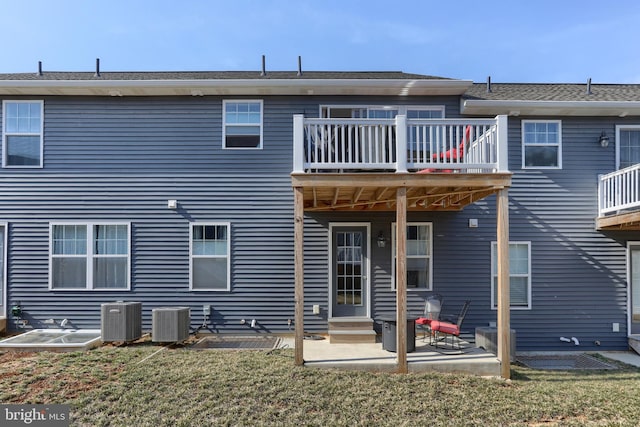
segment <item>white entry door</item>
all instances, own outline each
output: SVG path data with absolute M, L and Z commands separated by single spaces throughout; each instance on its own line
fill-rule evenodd
M 368 255 L 369 249 L 368 226 L 349 226 L 332 226 L 332 240 L 331 283 L 332 317 L 364 317 L 369 315 L 369 260 Z

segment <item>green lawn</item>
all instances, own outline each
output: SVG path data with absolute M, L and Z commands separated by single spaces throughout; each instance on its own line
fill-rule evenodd
M 262 426 L 266 425 L 367 426 L 585 426 L 636 426 L 640 424 L 640 369 L 625 366 L 613 371 L 538 371 L 512 365 L 513 381 L 447 374 L 411 374 L 407 375 L 355 372 L 294 367 L 292 349 L 269 352 L 253 351 L 196 351 L 184 349 L 165 349 L 151 344 L 118 348 L 107 346 L 87 352 L 63 353 L 0 353 L 0 402 L 5 403 L 70 403 L 72 425 L 147 426 L 215 426 L 219 425 Z

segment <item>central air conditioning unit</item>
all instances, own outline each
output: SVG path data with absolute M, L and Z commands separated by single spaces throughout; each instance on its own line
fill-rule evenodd
M 190 317 L 190 309 L 187 307 L 160 307 L 152 310 L 152 342 L 179 342 L 187 339 L 189 335 Z
M 138 340 L 142 335 L 142 304 L 139 302 L 125 302 L 119 301 L 112 303 L 105 303 L 101 305 L 101 340 L 104 342 L 128 342 Z

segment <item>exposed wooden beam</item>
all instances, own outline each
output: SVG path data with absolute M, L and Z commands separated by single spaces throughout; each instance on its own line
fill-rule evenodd
M 340 187 L 335 187 L 334 192 L 332 204 L 332 206 L 335 206 L 337 203 L 340 191 Z
M 375 195 L 375 200 L 378 201 L 382 199 L 385 193 L 389 188 L 390 187 L 383 187 L 378 189 L 377 188 Z
M 498 358 L 501 364 L 501 376 L 506 379 L 510 379 L 510 289 L 509 266 L 509 234 L 508 189 L 502 189 L 497 193 L 496 202 L 497 232 L 497 267 L 498 265 L 497 290 L 498 296 L 497 305 L 498 351 Z
M 426 192 L 424 188 L 420 187 L 419 188 L 415 188 L 407 189 L 407 194 L 408 208 L 415 208 L 421 199 L 422 199 Z
M 376 189 L 373 199 L 374 201 L 369 204 L 368 208 L 373 208 L 383 197 L 385 193 L 388 189 L 388 187 L 384 187 Z
M 397 344 L 396 342 L 398 373 L 408 373 L 407 354 L 407 316 L 406 279 L 407 275 L 406 258 L 406 242 L 407 214 L 406 210 L 407 204 L 407 189 L 401 187 L 396 190 L 396 249 L 396 332 Z
M 389 173 L 356 173 L 350 174 L 330 173 L 314 174 L 308 173 L 306 174 L 291 174 L 292 186 L 313 187 L 343 187 L 347 186 L 368 188 L 375 187 L 385 187 L 394 188 L 403 187 L 407 188 L 414 187 L 466 187 L 499 186 L 508 187 L 511 183 L 511 173 L 463 174 L 441 174 Z
M 294 311 L 295 331 L 294 344 L 295 342 L 294 357 L 295 365 L 299 366 L 304 364 L 303 352 L 304 332 L 304 206 L 303 189 L 297 186 L 294 190 L 294 283 Z
M 352 198 L 352 206 L 356 206 L 355 205 L 362 194 L 364 190 L 365 189 L 361 187 L 356 189 L 354 194 Z
M 430 193 L 427 195 L 422 194 L 411 197 L 407 197 L 407 200 L 411 202 L 423 199 L 425 207 L 433 206 L 442 201 L 453 196 L 459 196 L 454 204 L 450 203 L 446 206 L 440 206 L 440 208 L 449 207 L 449 210 L 461 210 L 460 201 L 464 200 L 464 196 L 471 194 L 479 193 L 484 196 L 473 199 L 478 200 L 487 195 L 497 192 L 499 189 L 490 188 L 492 189 L 482 188 L 484 189 L 457 189 L 457 191 L 452 191 L 440 193 Z M 363 199 L 362 201 L 354 203 L 352 200 L 341 202 L 336 197 L 336 189 L 332 193 L 332 199 L 331 204 L 321 205 L 306 208 L 307 211 L 340 210 L 349 210 L 358 207 L 368 207 L 372 210 L 377 210 L 373 207 L 376 204 L 385 204 L 389 208 L 395 204 L 395 198 L 384 199 L 376 201 L 375 204 L 368 200 Z M 440 188 L 436 191 L 446 191 L 447 189 Z M 359 191 L 358 198 L 362 197 L 362 192 Z M 412 202 L 412 209 L 416 207 Z
M 630 212 L 603 217 L 596 218 L 596 229 L 601 230 L 611 229 L 616 230 L 640 230 L 640 211 L 633 212 Z

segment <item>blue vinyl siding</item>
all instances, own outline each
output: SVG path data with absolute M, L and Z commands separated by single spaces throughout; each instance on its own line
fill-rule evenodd
M 76 327 L 99 327 L 100 303 L 120 300 L 143 301 L 144 326 L 149 329 L 151 308 L 175 304 L 191 306 L 193 327 L 202 324 L 202 305 L 212 305 L 211 330 L 224 332 L 251 332 L 239 319 L 257 319 L 260 330 L 287 332 L 287 319 L 293 319 L 293 212 L 290 174 L 292 162 L 292 115 L 301 113 L 309 117 L 318 117 L 321 103 L 336 103 L 336 98 L 282 97 L 264 97 L 264 141 L 262 151 L 222 150 L 222 104 L 224 97 L 168 97 L 131 98 L 46 97 L 44 125 L 44 169 L 35 172 L 0 169 L 1 220 L 9 223 L 9 303 L 20 303 L 31 325 L 46 327 L 45 319 L 67 319 Z M 49 269 L 49 223 L 53 221 L 128 221 L 131 225 L 131 291 L 53 291 L 47 289 Z M 189 291 L 189 223 L 228 221 L 231 225 L 231 290 L 227 292 Z M 306 268 L 327 271 L 326 245 L 318 246 L 311 232 L 305 241 L 309 252 Z M 458 102 L 455 96 L 411 102 L 445 105 L 453 114 L 457 114 Z M 320 284 L 321 290 L 307 289 L 310 300 L 327 297 L 326 280 Z M 338 103 L 373 103 L 369 97 L 341 99 Z M 326 323 L 310 319 L 310 330 L 326 330 Z M 390 99 L 380 98 L 376 103 L 407 102 L 405 98 Z M 178 210 L 167 209 L 167 199 L 177 199 Z
M 123 300 L 143 302 L 144 329 L 151 329 L 151 308 L 183 304 L 192 308 L 192 328 L 203 323 L 202 305 L 212 306 L 210 327 L 213 332 L 252 332 L 240 319 L 257 319 L 259 332 L 288 332 L 287 320 L 294 317 L 293 194 L 289 175 L 292 167 L 292 114 L 318 117 L 320 105 L 394 104 L 445 105 L 446 118 L 460 117 L 458 97 L 405 98 L 357 97 L 264 97 L 263 150 L 222 150 L 222 102 L 224 97 L 161 97 L 135 98 L 45 97 L 44 140 L 44 168 L 35 170 L 0 169 L 0 223 L 8 223 L 8 305 L 20 302 L 31 325 L 46 327 L 44 320 L 68 318 L 72 326 L 99 328 L 101 303 Z M 510 196 L 510 241 L 531 241 L 532 310 L 512 310 L 512 327 L 517 330 L 518 351 L 577 349 L 559 341 L 560 336 L 578 337 L 581 350 L 596 350 L 595 340 L 605 349 L 626 349 L 626 304 L 625 241 L 640 240 L 640 233 L 602 233 L 595 230 L 597 202 L 597 175 L 615 169 L 614 144 L 602 149 L 596 139 L 603 129 L 612 135 L 616 124 L 639 124 L 634 119 L 562 118 L 563 168 L 555 170 L 521 169 L 521 117 L 509 120 L 509 165 L 514 173 Z M 433 223 L 433 291 L 445 295 L 445 312 L 457 312 L 466 299 L 473 300 L 462 330 L 468 333 L 497 319 L 491 307 L 491 242 L 496 240 L 495 197 L 488 197 L 458 212 L 409 212 L 408 221 Z M 125 221 L 131 224 L 131 291 L 49 291 L 49 222 Z M 329 222 L 367 222 L 371 224 L 371 287 L 372 315 L 379 327 L 379 318 L 395 313 L 395 294 L 391 286 L 391 244 L 379 249 L 373 241 L 380 230 L 390 239 L 394 213 L 311 213 L 305 216 L 305 331 L 322 332 L 327 330 Z M 231 288 L 230 292 L 189 291 L 189 223 L 229 222 L 231 226 Z M 428 291 L 408 291 L 409 315 L 419 315 Z M 177 199 L 178 210 L 167 209 L 167 199 Z M 479 228 L 468 228 L 468 218 L 478 218 Z M 310 313 L 313 303 L 322 307 L 320 316 Z M 611 332 L 611 322 L 620 323 L 620 333 Z
M 202 321 L 201 305 L 210 304 L 213 309 L 212 321 L 214 329 L 243 331 L 239 322 L 241 318 L 256 318 L 259 323 L 274 329 L 286 329 L 286 319 L 293 316 L 293 255 L 292 194 L 289 177 L 264 175 L 258 182 L 245 176 L 179 177 L 155 176 L 83 176 L 82 184 L 49 175 L 40 175 L 36 184 L 34 177 L 4 179 L 0 185 L 1 194 L 14 193 L 14 200 L 3 207 L 3 218 L 9 218 L 10 253 L 9 258 L 9 296 L 12 303 L 20 302 L 31 324 L 38 327 L 47 318 L 61 319 L 68 318 L 73 325 L 83 327 L 99 327 L 99 303 L 121 300 L 142 301 L 145 325 L 150 328 L 150 310 L 157 306 L 181 304 L 192 306 L 192 324 L 199 325 Z M 98 220 L 131 221 L 132 291 L 62 291 L 48 290 L 48 267 L 49 221 Z M 193 221 L 227 221 L 231 223 L 232 280 L 230 292 L 189 291 L 189 224 Z M 249 185 L 261 196 L 248 200 L 241 190 Z M 166 202 L 169 197 L 178 199 L 180 207 L 177 211 L 167 209 Z M 34 203 L 25 203 L 25 192 Z
M 597 176 L 615 169 L 615 147 L 602 148 L 598 142 L 598 136 L 604 128 L 611 133 L 615 125 L 624 119 L 611 119 L 562 117 L 563 167 L 558 170 L 521 169 L 520 131 L 521 119 L 510 118 L 510 168 L 514 174 L 509 194 L 510 206 L 510 240 L 531 240 L 532 262 L 532 311 L 512 311 L 512 326 L 517 330 L 518 350 L 597 350 L 596 340 L 604 347 L 626 348 L 626 241 L 639 237 L 637 233 L 614 234 L 595 231 L 595 220 L 597 213 Z M 570 348 L 558 339 L 562 336 L 579 338 L 580 348 Z M 620 332 L 612 333 L 613 322 L 620 324 Z

